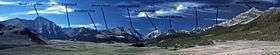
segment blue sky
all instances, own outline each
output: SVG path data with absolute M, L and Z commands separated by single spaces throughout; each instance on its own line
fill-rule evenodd
M 126 8 L 115 7 L 118 5 L 140 5 L 140 8 L 130 8 L 133 22 L 133 24 L 140 32 L 145 33 L 152 31 L 153 29 L 152 25 L 145 19 L 145 12 L 136 12 L 133 10 L 145 9 L 149 9 L 156 10 L 153 12 L 146 12 L 152 19 L 156 25 L 161 31 L 165 31 L 169 29 L 168 18 L 160 18 L 156 16 L 170 16 L 172 15 L 181 16 L 184 18 L 172 18 L 174 28 L 177 30 L 191 30 L 194 26 L 195 22 L 193 18 L 194 14 L 194 10 L 193 7 L 205 7 L 211 5 L 230 5 L 230 7 L 224 8 L 220 8 L 220 15 L 219 21 L 221 22 L 225 20 L 230 19 L 242 12 L 254 7 L 261 10 L 269 9 L 267 8 L 274 6 L 279 5 L 279 0 L 250 0 L 253 1 L 257 1 L 261 4 L 250 4 L 250 7 L 243 4 L 236 4 L 236 2 L 240 2 L 243 0 L 197 0 L 195 3 L 194 0 L 171 0 L 173 1 L 167 0 L 67 0 L 67 3 L 73 3 L 78 4 L 75 6 L 71 6 L 68 8 L 71 25 L 73 27 L 84 27 L 93 28 L 89 18 L 85 12 L 74 12 L 74 10 L 89 9 L 96 10 L 96 12 L 91 12 L 91 13 L 95 20 L 99 29 L 104 29 L 104 24 L 101 12 L 99 7 L 91 7 L 92 4 L 105 4 L 112 5 L 109 7 L 104 7 L 105 15 L 106 15 L 108 24 L 110 28 L 117 27 L 129 27 L 129 22 L 127 13 Z M 39 14 L 44 17 L 54 22 L 63 27 L 67 27 L 67 22 L 66 18 L 64 5 L 61 5 L 61 3 L 66 3 L 66 0 L 0 0 L 0 21 L 2 21 L 18 17 L 18 18 L 31 20 L 36 17 L 36 13 L 33 8 L 32 4 L 40 3 L 44 5 L 37 5 Z M 215 20 L 214 22 L 216 12 L 215 8 L 207 7 L 209 8 L 202 8 L 198 9 L 198 13 L 199 23 L 201 27 L 207 27 L 215 24 Z

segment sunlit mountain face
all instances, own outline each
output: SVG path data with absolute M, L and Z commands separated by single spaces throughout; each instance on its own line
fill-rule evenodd
M 56 23 L 58 25 L 62 27 L 68 27 L 69 23 L 71 27 L 82 27 L 91 28 L 95 29 L 94 25 L 95 24 L 98 30 L 106 30 L 106 25 L 104 19 L 105 18 L 108 28 L 121 27 L 131 27 L 130 23 L 137 31 L 143 34 L 147 34 L 155 29 L 159 29 L 160 31 L 165 32 L 170 29 L 181 30 L 191 30 L 197 25 L 197 27 L 205 28 L 232 18 L 243 12 L 244 12 L 254 7 L 255 8 L 261 10 L 265 10 L 271 7 L 276 7 L 280 5 L 280 1 L 276 0 L 222 0 L 224 1 L 218 0 L 171 0 L 173 1 L 165 0 L 0 0 L 0 21 L 3 21 L 16 18 L 31 20 L 35 19 L 38 15 Z M 92 18 L 93 18 L 94 24 L 93 24 L 88 14 L 89 12 Z M 132 5 L 125 7 L 121 7 L 121 5 Z M 101 7 L 104 11 L 102 13 Z M 169 24 L 171 19 L 171 25 Z M 131 18 L 131 23 L 129 17 Z M 197 19 L 197 23 L 196 21 L 195 17 Z M 158 28 L 153 28 L 156 26 Z M 104 18 L 103 16 L 104 13 Z

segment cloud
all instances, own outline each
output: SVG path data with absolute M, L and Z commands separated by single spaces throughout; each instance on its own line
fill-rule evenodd
M 9 19 L 9 17 L 6 17 L 0 16 L 0 21 L 4 21 Z
M 218 18 L 217 20 L 219 21 L 225 21 L 229 19 L 226 19 Z M 211 20 L 215 20 L 217 19 L 209 19 Z
M 146 14 L 147 14 L 149 17 L 151 17 L 151 18 L 156 18 L 156 14 L 153 13 L 153 12 L 140 12 L 137 15 L 134 16 L 131 16 L 131 18 L 141 18 L 141 17 L 146 17 Z M 127 15 L 126 17 L 128 17 Z M 147 13 L 145 14 L 145 13 Z
M 19 1 L 13 2 L 2 1 L 0 0 L 0 5 L 18 5 L 20 2 Z
M 46 3 L 50 5 L 55 4 L 59 4 L 58 1 L 59 0 L 48 0 L 50 1 Z
M 188 2 L 172 2 L 168 3 L 165 3 L 158 5 L 151 6 L 147 6 L 147 7 L 152 8 L 157 8 L 159 9 L 154 12 L 149 12 L 147 13 L 150 17 L 155 18 L 159 18 L 156 16 L 165 16 L 172 15 L 176 15 L 184 13 L 188 10 L 192 10 L 192 8 L 197 7 L 199 7 L 204 5 L 206 5 L 202 3 Z M 131 17 L 136 18 L 146 17 L 145 14 L 145 12 L 138 12 L 138 14 L 137 14 Z
M 199 7 L 204 5 L 206 5 L 201 3 L 187 2 L 178 2 L 180 3 L 175 3 L 176 9 L 177 10 L 185 10 L 190 9 L 194 7 Z
M 49 6 L 41 10 L 38 10 L 38 13 L 41 14 L 65 14 L 66 13 L 66 9 L 65 6 L 59 4 L 57 0 L 51 0 L 48 2 L 43 4 L 49 5 Z M 17 12 L 12 14 L 13 15 L 27 15 L 36 14 L 36 11 L 34 10 L 30 10 L 32 11 Z M 68 12 L 72 12 L 75 10 L 72 8 L 68 8 L 70 7 L 67 8 Z
M 263 2 L 267 2 L 275 4 L 279 3 L 279 1 L 277 0 L 249 0 L 248 1 L 252 1 Z M 238 2 L 247 1 L 247 0 L 234 0 L 230 3 L 228 4 L 236 4 L 236 2 Z
M 278 3 L 278 0 L 259 0 L 257 1 L 261 1 L 273 3 L 275 4 Z
M 54 5 L 56 6 L 52 6 L 47 8 L 43 10 L 38 10 L 38 13 L 41 14 L 63 14 L 67 11 L 66 10 L 65 6 L 59 5 Z M 29 11 L 26 13 L 24 14 L 36 14 L 36 11 L 34 10 L 30 11 Z M 67 8 L 68 10 L 68 12 L 72 12 L 75 10 L 71 8 Z
M 95 29 L 94 24 L 79 24 L 75 25 L 71 25 L 72 28 L 77 28 L 81 27 L 88 28 Z M 60 24 L 58 25 L 64 28 L 67 28 L 68 26 L 64 24 Z M 98 28 L 102 26 L 102 24 L 98 24 L 98 22 L 96 25 L 98 29 L 104 29 L 102 28 Z

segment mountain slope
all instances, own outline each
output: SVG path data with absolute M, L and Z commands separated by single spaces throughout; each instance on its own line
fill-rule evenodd
M 198 33 L 182 33 L 178 32 L 173 34 L 165 35 L 162 36 L 167 38 L 156 38 L 152 40 L 148 40 L 146 43 L 146 45 L 158 46 L 163 47 L 173 47 L 178 48 L 183 47 L 190 47 L 198 45 L 206 45 L 213 44 L 212 40 L 252 40 L 271 41 L 280 41 L 280 17 L 280 8 L 274 8 L 276 7 L 272 8 L 268 9 L 270 10 L 262 11 L 258 11 L 257 9 L 253 8 L 248 11 L 237 16 L 238 18 L 233 18 L 233 20 L 227 21 L 220 24 L 224 24 L 222 25 L 218 25 L 208 29 L 203 32 L 196 34 Z M 258 14 L 256 16 L 256 10 Z M 249 15 L 243 15 L 245 14 L 251 14 Z
M 158 30 L 153 30 L 152 32 L 148 33 L 145 37 L 145 39 L 151 39 L 159 37 L 161 34 L 162 33 Z
M 263 11 L 259 11 L 259 10 L 255 8 L 251 8 L 251 9 L 245 12 L 240 14 L 234 18 L 230 20 L 228 20 L 217 25 L 219 26 L 228 27 L 233 26 L 239 24 L 246 24 L 254 20 L 264 13 Z
M 20 28 L 26 28 L 32 31 L 33 32 L 39 33 L 41 35 L 49 39 L 53 39 L 68 40 L 88 41 L 95 42 L 126 42 L 124 43 L 137 42 L 142 41 L 143 39 L 140 33 L 132 29 L 121 27 L 119 27 L 107 30 L 103 30 L 99 31 L 87 28 L 79 27 L 81 28 L 62 28 L 57 25 L 53 22 L 46 19 L 47 18 L 42 17 L 38 16 L 40 17 L 37 17 L 33 20 L 29 20 L 19 19 L 19 18 L 7 20 L 2 22 L 5 26 L 10 26 Z
M 116 27 L 118 28 L 115 28 L 107 30 L 99 31 L 100 32 L 90 30 L 82 32 L 81 32 L 76 36 L 74 37 L 78 38 L 76 39 L 80 41 L 84 41 L 99 42 L 119 42 L 132 43 L 142 41 L 142 40 L 141 36 L 133 35 L 139 32 L 136 32 L 128 28 L 120 27 Z
M 27 46 L 35 44 L 47 44 L 47 39 L 46 39 L 40 35 L 33 32 L 27 29 L 23 28 L 12 27 L 12 26 L 7 27 L 1 24 L 0 25 L 0 49 L 4 49 L 9 48 L 18 47 Z
M 39 33 L 43 34 L 42 35 L 47 37 L 51 39 L 68 39 L 68 37 L 62 30 L 62 28 L 57 25 L 53 22 L 46 19 L 47 18 L 42 17 L 38 16 L 40 17 L 36 17 L 34 21 L 34 25 L 33 23 L 34 27 L 32 29 Z
M 26 20 L 17 18 L 4 21 L 1 23 L 4 24 L 6 26 L 13 26 L 21 28 L 26 28 L 30 30 L 38 33 L 49 39 L 66 39 L 69 37 L 65 34 L 64 34 L 61 28 L 53 22 L 46 19 L 47 18 L 42 17 L 38 16 L 40 17 L 36 17 L 36 19 L 32 20 Z
M 261 15 L 255 19 L 251 21 L 246 24 L 241 24 L 233 26 L 227 27 L 217 27 L 210 29 L 206 32 L 205 32 L 203 36 L 207 36 L 205 37 L 216 40 L 257 40 L 274 41 L 279 41 L 280 31 L 279 32 L 280 28 L 280 8 L 273 7 L 268 10 L 267 10 Z

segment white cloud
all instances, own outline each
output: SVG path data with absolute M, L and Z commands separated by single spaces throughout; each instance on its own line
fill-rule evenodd
M 198 3 L 188 2 L 180 2 L 175 4 L 176 8 L 176 10 L 179 10 L 177 11 L 181 10 L 185 10 L 190 9 L 194 7 L 197 7 L 205 5 L 205 4 Z
M 52 5 L 53 4 L 59 4 L 58 1 L 59 0 L 49 0 L 50 1 L 46 4 Z
M 81 27 L 88 28 L 95 29 L 94 24 L 79 24 L 75 25 L 71 25 L 72 28 L 77 28 Z M 67 28 L 68 26 L 64 24 L 60 24 L 58 25 L 64 28 Z M 102 25 L 103 24 L 98 24 L 98 22 L 96 25 L 98 29 L 103 29 L 98 27 L 101 27 Z
M 159 10 L 155 11 L 156 12 L 151 12 L 147 13 L 150 17 L 157 18 L 157 16 L 164 16 L 171 15 L 175 15 L 183 13 L 187 10 L 189 10 L 193 8 L 193 7 L 197 7 L 205 5 L 205 4 L 200 3 L 188 2 L 173 2 L 171 3 L 167 3 L 167 6 L 166 4 L 164 5 L 165 4 L 153 6 L 147 6 L 151 8 L 152 7 L 159 7 Z M 136 15 L 132 16 L 134 18 L 146 17 L 145 14 L 145 12 L 140 12 Z M 174 7 L 176 8 L 171 8 Z
M 225 21 L 229 19 L 226 19 L 218 18 L 217 20 L 219 21 Z M 216 20 L 217 19 L 210 19 L 212 20 Z
M 20 2 L 19 1 L 13 2 L 2 1 L 0 0 L 0 5 L 18 5 Z
M 153 12 L 140 12 L 136 16 L 131 16 L 131 18 L 140 18 L 140 17 L 146 17 L 146 14 L 147 14 L 149 17 L 151 17 L 151 18 L 156 18 L 156 15 Z M 147 13 L 145 14 L 145 13 Z M 128 17 L 128 16 L 127 16 Z
M 44 4 L 46 4 L 50 6 L 45 8 L 46 9 L 38 10 L 39 15 L 40 14 L 65 14 L 66 13 L 66 9 L 65 6 L 61 5 L 60 6 L 57 0 L 51 0 L 48 2 Z M 11 15 L 25 15 L 36 14 L 36 11 L 34 10 L 30 10 L 32 11 L 27 11 L 14 13 Z M 74 10 L 75 9 L 69 7 L 67 8 L 68 12 L 73 12 Z
M 55 5 L 50 7 L 49 7 L 43 10 L 38 10 L 38 13 L 43 14 L 63 14 L 67 11 L 66 10 L 65 6 L 59 5 Z M 30 11 L 29 11 L 25 14 L 36 14 L 36 11 L 34 10 Z M 67 8 L 68 10 L 68 12 L 72 12 L 75 10 L 71 8 Z
M 4 21 L 9 19 L 9 17 L 6 17 L 0 16 L 0 21 Z
M 261 1 L 273 3 L 278 3 L 278 0 L 258 0 Z
M 174 14 L 181 13 L 179 10 L 159 10 L 154 13 L 158 16 L 173 15 Z M 180 7 L 180 9 L 181 9 L 181 8 Z

